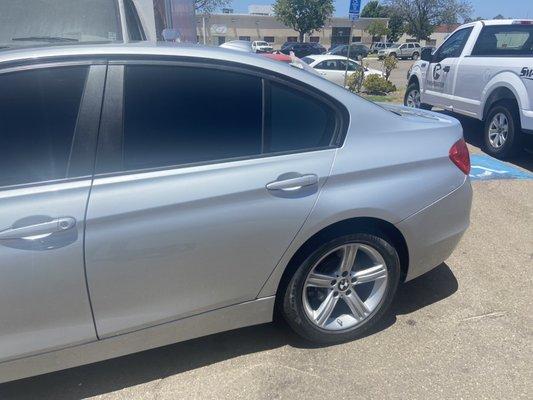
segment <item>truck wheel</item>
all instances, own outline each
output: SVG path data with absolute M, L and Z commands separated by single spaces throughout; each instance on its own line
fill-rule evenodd
M 424 103 L 420 103 L 420 89 L 418 83 L 412 82 L 408 87 L 404 96 L 404 105 L 408 107 L 422 109 L 427 110 L 431 110 L 432 106 Z
M 414 54 L 413 52 L 412 60 L 416 61 L 416 59 L 417 61 L 419 57 L 419 53 L 415 52 Z
M 515 156 L 522 148 L 523 135 L 521 131 L 520 119 L 516 102 L 508 100 L 503 100 L 492 105 L 485 121 L 484 136 L 485 152 L 496 158 L 505 159 Z

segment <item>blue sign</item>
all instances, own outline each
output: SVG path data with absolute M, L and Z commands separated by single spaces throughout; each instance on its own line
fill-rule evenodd
M 533 174 L 509 164 L 497 160 L 491 157 L 484 155 L 471 155 L 471 169 L 470 178 L 473 180 L 500 180 L 509 179 L 528 180 L 533 179 Z
M 349 16 L 352 21 L 359 19 L 361 6 L 361 0 L 350 0 Z

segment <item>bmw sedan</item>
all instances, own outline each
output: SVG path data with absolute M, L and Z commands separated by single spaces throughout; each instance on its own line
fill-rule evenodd
M 304 339 L 324 345 L 353 340 L 371 331 L 395 300 L 396 287 L 431 270 L 450 256 L 469 224 L 472 191 L 468 176 L 470 163 L 460 124 L 451 117 L 400 107 L 387 109 L 365 100 L 328 81 L 289 65 L 245 52 L 198 47 L 132 44 L 68 46 L 0 51 L 0 270 L 0 381 L 7 381 L 102 360 L 228 330 L 269 322 L 277 312 Z

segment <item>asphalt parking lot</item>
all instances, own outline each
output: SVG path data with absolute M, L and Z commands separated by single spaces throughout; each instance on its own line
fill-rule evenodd
M 6 384 L 0 386 L 0 399 L 159 399 L 380 399 L 528 399 L 532 397 L 533 367 L 533 312 L 531 298 L 533 286 L 533 180 L 490 180 L 474 182 L 474 199 L 471 227 L 450 259 L 433 271 L 401 287 L 391 312 L 375 332 L 360 340 L 337 346 L 318 348 L 310 346 L 296 337 L 282 324 L 270 324 L 233 331 L 95 364 Z M 465 118 L 462 122 L 473 153 L 479 154 L 480 123 Z M 527 154 L 512 163 L 525 173 L 533 171 L 533 155 Z

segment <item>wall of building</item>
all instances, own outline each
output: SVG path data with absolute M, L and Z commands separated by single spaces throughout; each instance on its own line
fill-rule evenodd
M 197 26 L 198 42 L 213 45 L 219 45 L 230 40 L 264 40 L 273 44 L 275 48 L 279 48 L 285 41 L 298 41 L 298 32 L 284 25 L 271 16 L 243 14 L 214 14 L 210 15 L 197 15 Z M 312 41 L 319 42 L 327 48 L 337 44 L 348 43 L 351 21 L 346 18 L 332 18 L 327 21 L 325 28 L 306 37 L 306 41 Z M 375 19 L 363 18 L 355 22 L 352 34 L 352 41 L 370 45 L 374 39 L 366 31 L 367 27 Z M 379 19 L 387 24 L 389 19 Z

